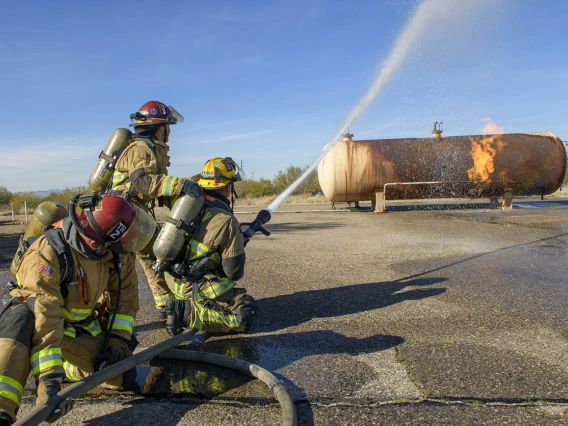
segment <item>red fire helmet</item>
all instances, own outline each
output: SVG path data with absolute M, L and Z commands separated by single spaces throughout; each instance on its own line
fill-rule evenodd
M 184 120 L 183 116 L 176 111 L 172 106 L 168 106 L 158 101 L 149 101 L 142 105 L 137 112 L 130 115 L 132 122 L 130 125 L 135 127 L 140 126 L 150 126 L 162 124 L 173 124 L 182 123 Z
M 141 209 L 132 205 L 120 196 L 109 194 L 101 195 L 77 196 L 72 200 L 71 216 L 75 225 L 79 228 L 79 232 L 103 246 L 115 251 L 127 251 L 136 252 L 145 247 L 154 233 L 157 225 L 154 219 Z M 114 244 L 120 242 L 120 245 Z

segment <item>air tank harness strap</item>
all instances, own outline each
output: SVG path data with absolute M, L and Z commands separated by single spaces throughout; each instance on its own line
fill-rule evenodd
M 164 221 L 173 225 L 176 227 L 176 232 L 179 232 L 180 229 L 186 232 L 191 236 L 193 236 L 197 226 L 196 225 L 186 224 L 183 220 L 179 219 L 174 219 L 170 217 L 167 217 Z
M 73 277 L 74 267 L 74 263 L 69 244 L 64 240 L 63 231 L 59 228 L 53 228 L 46 231 L 44 235 L 45 235 L 47 241 L 51 247 L 56 253 L 59 262 L 60 270 L 60 291 L 64 300 L 68 294 L 68 285 L 71 281 Z

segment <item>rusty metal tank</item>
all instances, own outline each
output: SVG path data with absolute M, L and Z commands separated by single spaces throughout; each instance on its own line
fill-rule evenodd
M 384 195 L 388 199 L 405 199 L 502 196 L 504 190 L 510 188 L 514 196 L 549 195 L 561 187 L 566 171 L 566 150 L 561 140 L 552 133 L 518 134 L 501 134 L 443 137 L 433 131 L 434 138 L 385 139 L 381 140 L 352 140 L 352 135 L 346 133 L 342 141 L 336 143 L 318 164 L 318 178 L 324 195 L 332 202 L 347 202 L 375 200 L 377 191 L 383 191 L 385 184 L 393 184 Z

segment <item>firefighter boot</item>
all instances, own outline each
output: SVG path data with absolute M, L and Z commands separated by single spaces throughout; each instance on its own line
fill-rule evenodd
M 230 308 L 233 312 L 237 319 L 240 325 L 234 331 L 239 333 L 246 332 L 250 329 L 258 312 L 259 306 L 253 297 L 247 294 L 242 294 L 244 295 L 239 295 Z
M 0 426 L 10 426 L 14 421 L 14 420 L 8 413 L 0 411 Z

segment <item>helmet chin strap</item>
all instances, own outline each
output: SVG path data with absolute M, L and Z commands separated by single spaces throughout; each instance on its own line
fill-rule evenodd
M 233 201 L 238 201 L 239 199 L 239 197 L 235 189 L 234 188 L 234 184 L 232 184 L 231 191 L 231 201 L 233 204 Z M 234 200 L 233 198 L 234 196 Z
M 169 133 L 167 128 L 167 124 L 163 124 L 161 127 L 163 131 L 163 136 L 162 138 L 164 143 L 167 143 L 169 140 Z

